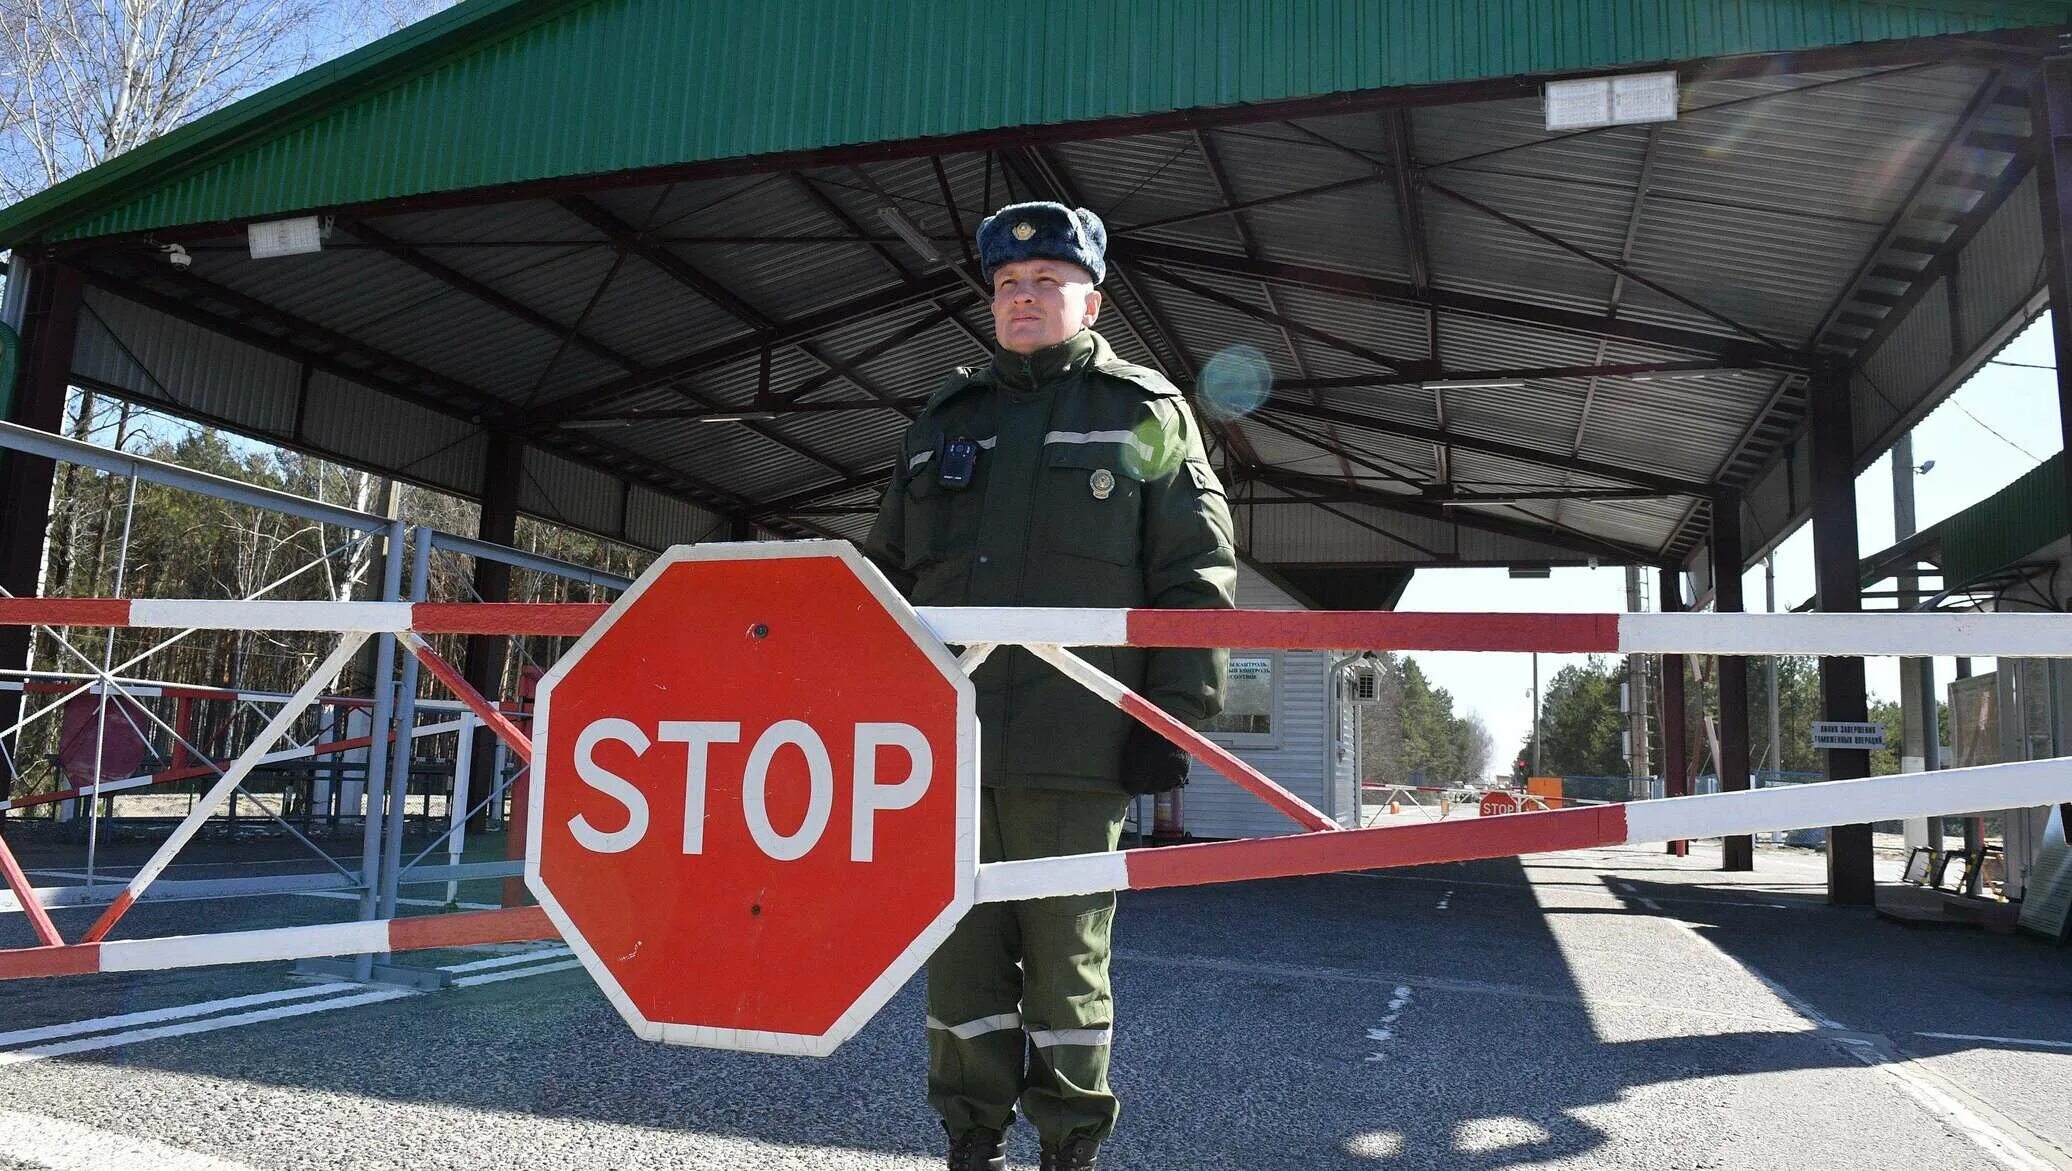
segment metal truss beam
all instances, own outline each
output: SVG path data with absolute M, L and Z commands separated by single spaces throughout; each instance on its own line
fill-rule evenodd
M 1824 341 L 1853 300 L 1862 300 L 1860 285 L 1885 261 L 1888 248 L 1903 237 L 1908 225 L 1919 215 L 1924 194 L 1938 183 L 1956 158 L 1956 153 L 1995 110 L 1995 99 L 2005 83 L 2003 70 L 1992 70 L 1972 97 L 1948 135 L 1944 138 L 1875 241 L 1865 253 L 1862 263 L 1844 284 L 1811 336 L 1817 341 Z M 1935 274 L 1933 264 L 1924 272 L 1909 271 L 1903 282 L 1909 286 L 1921 280 L 1932 280 Z M 1896 312 L 1897 299 L 1885 302 L 1889 312 Z M 1983 189 L 1991 189 L 1992 183 L 1986 182 Z
M 425 376 L 438 380 L 448 394 L 470 399 L 466 405 L 426 393 L 421 386 L 385 371 L 416 367 L 387 355 L 369 353 L 357 343 L 224 289 L 214 296 L 235 311 L 240 304 L 252 305 L 268 314 L 266 319 L 284 332 L 272 332 L 242 318 L 213 313 L 190 301 L 99 270 L 88 270 L 87 279 L 94 286 L 167 315 L 324 372 L 372 387 L 411 404 L 479 427 L 494 396 L 428 370 Z M 635 471 L 646 485 L 709 510 L 734 511 L 750 503 L 745 497 L 700 478 L 607 443 L 588 439 L 571 443 L 568 436 L 556 436 L 544 447 L 613 476 Z M 312 340 L 335 339 L 341 344 L 327 352 L 297 341 L 298 329 L 309 330 L 299 335 Z M 215 289 L 219 287 L 192 276 L 181 278 Z M 345 354 L 360 355 L 365 365 L 345 360 Z
M 1294 262 L 1254 260 L 1213 250 L 1146 241 L 1111 241 L 1111 251 L 1127 259 L 1144 260 L 1340 294 L 1383 303 L 1422 307 L 1429 304 L 1441 310 L 1599 338 L 1603 337 L 1709 356 L 1718 361 L 1800 371 L 1807 367 L 1805 356 L 1704 332 L 1616 318 L 1495 297 L 1442 289 L 1431 290 L 1427 301 L 1408 282 Z
M 557 201 L 560 206 L 606 236 L 623 252 L 637 257 L 749 327 L 757 337 L 766 339 L 775 331 L 775 322 L 724 285 L 620 220 L 607 209 L 584 197 L 572 196 Z M 850 467 L 768 423 L 752 420 L 743 424 L 764 440 L 842 475 L 852 474 Z M 710 410 L 735 407 L 674 381 L 668 388 Z M 769 351 L 775 347 L 766 344 L 760 351 L 765 363 L 765 378 L 759 388 L 759 396 L 768 396 L 767 370 Z M 832 364 L 801 340 L 800 347 L 824 365 Z M 891 399 L 860 381 L 851 378 L 876 397 Z M 634 371 L 636 377 L 648 372 Z
M 1715 321 L 1767 348 L 1783 352 L 1794 352 L 1790 346 L 1661 282 L 1645 276 L 1625 263 L 1604 257 L 1438 182 L 1427 180 L 1426 188 L 1533 238 L 1641 286 Z
M 1440 443 L 1551 468 L 1568 470 L 1646 488 L 1671 496 L 1706 495 L 1712 490 L 1711 485 L 1594 460 L 1570 457 L 1517 444 L 1471 436 L 1389 419 L 1367 416 L 1355 412 L 1272 398 L 1261 409 L 1266 411 L 1365 428 L 1428 443 Z
M 1192 137 L 1225 207 L 1233 207 L 1239 202 L 1225 166 L 1207 131 L 1195 130 Z M 1261 462 L 1241 423 L 1231 420 L 1220 424 L 1228 443 L 1241 461 L 1253 463 Z M 1262 252 L 1246 215 L 1233 210 L 1230 223 L 1248 257 L 1257 258 Z M 1290 329 L 1280 330 L 1283 344 L 1299 378 L 1306 379 L 1312 375 L 1309 366 Z M 1273 289 L 1266 289 L 1266 308 L 1277 316 L 1283 314 Z M 1348 480 L 1352 479 L 1350 469 L 1341 453 L 1340 462 Z
M 1569 528 L 1551 529 L 1483 514 L 1469 513 L 1415 497 L 1385 492 L 1348 489 L 1339 481 L 1257 467 L 1251 479 L 1285 490 L 1357 496 L 1356 503 L 1413 516 L 1454 524 L 1460 527 L 1571 550 L 1588 557 L 1601 558 L 1622 564 L 1655 564 L 1659 558 L 1656 553 L 1585 534 Z
M 577 405 L 590 410 L 601 409 L 621 399 L 680 378 L 693 377 L 729 363 L 759 354 L 766 346 L 783 347 L 844 326 L 853 326 L 860 317 L 873 313 L 888 312 L 932 300 L 960 284 L 956 274 L 946 271 L 875 290 L 776 324 L 767 335 L 751 332 L 651 365 L 648 377 L 627 376 L 565 394 L 537 405 L 511 421 L 513 426 L 530 425 L 558 417 Z
M 1420 369 L 1421 363 L 1394 357 L 1313 326 L 1296 321 L 1282 313 L 1252 305 L 1244 300 L 1186 277 L 1163 265 L 1138 260 L 1136 267 L 1184 291 L 1290 333 L 1305 337 L 1374 364 L 1385 370 L 1400 374 Z
M 1302 391 L 1375 388 L 1391 386 L 1415 386 L 1430 382 L 1474 383 L 1630 377 L 1644 382 L 1654 377 L 1767 370 L 1764 366 L 1734 361 L 1695 360 L 1687 361 L 1582 364 L 1448 371 L 1415 371 L 1399 375 L 1349 376 L 1288 380 L 1275 384 L 1276 391 Z

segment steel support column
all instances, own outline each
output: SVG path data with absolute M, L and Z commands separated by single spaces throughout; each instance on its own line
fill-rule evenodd
M 2055 360 L 2059 394 L 2061 431 L 2072 450 L 2072 229 L 2072 167 L 2072 57 L 2058 56 L 2044 61 L 2032 103 L 2032 138 L 2041 156 L 2036 167 L 2043 224 L 2044 256 L 2050 295 Z M 2060 807 L 2065 824 L 2072 833 L 2072 803 Z M 2072 476 L 2066 486 L 2068 508 L 2072 508 Z
M 8 421 L 55 433 L 62 430 L 83 285 L 77 270 L 53 263 L 28 266 L 28 292 L 21 325 L 21 371 L 15 393 L 5 412 Z M 39 593 L 55 465 L 50 459 L 10 451 L 0 459 L 0 586 L 20 597 Z M 26 669 L 32 627 L 12 626 L 0 629 L 0 668 Z M 0 728 L 14 724 L 24 692 L 0 692 Z M 0 766 L 0 798 L 11 796 L 15 778 L 12 766 Z M 18 764 L 19 755 L 10 751 L 5 759 Z
M 1847 367 L 1833 362 L 1816 373 L 1809 394 L 1813 534 L 1817 609 L 1825 613 L 1861 611 L 1853 446 L 1853 412 Z M 1871 905 L 1874 894 L 1871 826 L 1861 824 L 1830 828 L 1828 838 L 1829 900 L 1840 905 Z M 1823 657 L 1819 668 L 1825 720 L 1863 722 L 1868 716 L 1865 671 L 1861 657 Z M 1828 779 L 1854 779 L 1870 774 L 1867 750 L 1827 750 Z
M 2038 153 L 2035 169 L 2039 184 L 2044 260 L 2049 290 L 2059 398 L 2061 430 L 2072 450 L 2072 57 L 2061 56 L 2048 59 L 2043 64 L 2031 102 L 2032 140 Z M 2072 477 L 2067 477 L 2067 503 L 2072 506 Z
M 1685 661 L 1682 655 L 1662 655 L 1660 659 L 1660 758 L 1665 797 L 1685 796 L 1689 791 L 1685 740 L 1686 720 L 1684 679 Z M 1680 571 L 1671 565 L 1660 570 L 1657 606 L 1662 613 L 1677 612 L 1683 609 Z M 1689 842 L 1673 841 L 1667 844 L 1667 853 L 1680 857 L 1688 855 Z
M 477 536 L 481 540 L 503 546 L 514 546 L 525 446 L 515 433 L 493 428 L 488 433 L 485 469 L 480 496 L 481 510 Z M 470 686 L 493 701 L 501 698 L 508 639 L 499 635 L 476 635 L 467 640 L 463 672 Z M 483 726 L 474 732 L 468 792 L 485 795 L 495 790 L 495 733 Z M 481 602 L 508 602 L 512 567 L 505 561 L 477 556 L 472 584 L 473 592 Z M 481 833 L 488 816 L 486 808 L 469 826 L 469 833 Z
M 1719 756 L 1716 764 L 1721 792 L 1745 791 L 1750 788 L 1747 658 L 1742 655 L 1718 656 Z M 1712 496 L 1712 576 L 1716 613 L 1737 613 L 1745 610 L 1743 590 L 1742 502 L 1738 494 L 1722 493 Z M 1737 834 L 1723 839 L 1722 869 L 1726 871 L 1749 871 L 1753 869 L 1753 837 Z

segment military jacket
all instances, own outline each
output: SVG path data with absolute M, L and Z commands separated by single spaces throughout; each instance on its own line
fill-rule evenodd
M 1158 372 L 1120 361 L 1100 335 L 1085 330 L 1067 342 L 1027 356 L 1000 351 L 990 365 L 957 370 L 932 397 L 905 436 L 866 551 L 915 605 L 1227 608 L 1234 605 L 1236 556 L 1225 493 L 1206 457 L 1199 426 L 1178 390 Z M 1019 648 L 1002 648 L 974 674 L 981 724 L 981 777 L 1000 787 L 1111 789 L 1117 786 L 1122 746 L 1132 719 Z M 1224 650 L 1088 648 L 1076 652 L 1181 720 L 1198 725 L 1221 711 L 1227 654 Z M 946 440 L 975 440 L 979 454 L 967 487 L 950 486 L 940 474 Z

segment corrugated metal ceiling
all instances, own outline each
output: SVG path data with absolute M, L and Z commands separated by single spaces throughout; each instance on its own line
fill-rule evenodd
M 514 429 L 542 454 L 527 500 L 585 524 L 654 532 L 662 514 L 612 488 L 630 479 L 705 516 L 748 515 L 776 531 L 860 534 L 907 417 L 952 366 L 982 361 L 991 321 L 976 296 L 879 218 L 892 207 L 954 262 L 987 202 L 1068 188 L 1105 217 L 1119 246 L 1102 329 L 1126 359 L 1163 366 L 1179 381 L 1231 346 L 1254 346 L 1270 359 L 1276 396 L 1259 416 L 1212 429 L 1215 458 L 1238 496 L 1278 475 L 1343 494 L 1331 509 L 1392 518 L 1399 539 L 1274 505 L 1272 561 L 1440 557 L 1673 560 L 1690 552 L 1700 500 L 1718 478 L 1739 489 L 1790 440 L 1797 400 L 1777 392 L 1888 227 L 1923 208 L 1906 200 L 1989 80 L 1977 64 L 1694 82 L 1683 120 L 1664 126 L 1550 136 L 1532 99 L 1410 109 L 1401 119 L 1421 233 L 1403 221 L 1386 116 L 1371 112 L 942 156 L 826 165 L 774 175 L 641 184 L 346 221 L 322 254 L 259 263 L 233 244 L 199 247 L 189 275 L 133 250 L 83 251 L 101 305 L 145 341 L 195 330 L 120 297 L 221 321 L 264 357 L 189 370 L 163 345 L 125 361 L 102 335 L 84 349 L 100 381 L 162 398 L 141 366 L 212 395 L 192 409 L 272 434 L 296 425 L 279 389 L 247 390 L 226 383 L 294 354 L 445 419 Z M 426 455 L 426 427 L 382 439 L 378 411 L 360 436 L 334 417 L 323 434 L 375 466 L 404 465 L 448 490 L 472 491 L 480 444 Z M 1714 351 L 1718 369 L 1640 375 L 1531 373 L 1549 368 L 1687 360 Z M 1457 526 L 1434 504 L 1452 494 L 1571 493 L 1572 498 L 1459 505 Z M 1928 378 L 1864 424 L 1876 433 L 1935 393 Z M 1195 250 L 1190 261 L 1129 259 L 1136 239 Z M 700 411 L 776 411 L 774 418 L 720 423 L 661 415 Z M 1941 335 L 1901 337 L 1881 360 L 1949 347 Z M 1995 135 L 2027 124 L 1993 108 L 1975 126 Z M 2022 244 L 1998 230 L 1978 238 L 2002 257 Z M 632 416 L 623 427 L 563 426 L 594 416 Z M 1499 385 L 1419 386 L 1466 374 Z M 616 244 L 597 225 L 601 213 L 629 234 Z M 1645 279 L 1713 311 L 1677 303 Z

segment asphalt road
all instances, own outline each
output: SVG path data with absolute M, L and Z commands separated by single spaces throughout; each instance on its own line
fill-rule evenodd
M 1115 1082 L 1126 1106 L 1104 1168 L 1500 1169 L 1505 1168 L 2072 1169 L 2072 952 L 2022 937 L 1912 930 L 1823 904 L 1820 857 L 1764 851 L 1755 876 L 1718 874 L 1716 853 L 1676 860 L 1647 849 L 1624 849 L 1402 871 L 1125 895 L 1118 933 Z M 411 995 L 294 979 L 285 964 L 0 984 L 0 1167 L 235 1171 L 239 1168 L 920 1168 L 938 1165 L 939 1133 L 923 1102 L 923 1032 L 918 980 L 835 1057 L 814 1061 L 658 1047 L 636 1041 L 565 953 L 506 949 L 420 955 L 424 965 L 462 965 L 467 986 Z M 124 933 L 142 935 L 349 918 L 351 902 L 300 896 L 141 905 Z M 0 947 L 27 941 L 19 916 L 0 916 Z M 1018 1127 L 1014 1166 L 1034 1166 L 1033 1135 Z M 92 913 L 73 909 L 58 920 L 75 933 Z

